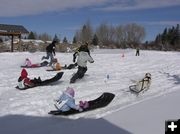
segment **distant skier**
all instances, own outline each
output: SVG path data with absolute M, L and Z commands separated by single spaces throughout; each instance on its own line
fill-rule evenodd
M 137 82 L 136 81 L 136 85 L 133 85 L 129 87 L 131 91 L 133 91 L 137 93 L 141 92 L 142 91 L 148 90 L 151 84 L 151 74 L 150 73 L 146 73 L 144 78 L 141 80 Z
M 87 62 L 88 60 L 91 64 L 92 63 L 94 62 L 93 58 L 89 55 L 89 50 L 87 45 L 83 45 L 79 50 L 79 52 L 77 52 L 75 57 L 78 56 L 77 60 L 78 70 L 76 73 L 77 74 L 74 74 L 70 81 L 70 83 L 75 83 L 76 80 L 79 79 L 83 78 L 85 73 L 86 73 L 87 69 Z
M 139 48 L 136 48 L 136 56 L 139 56 L 140 55 L 140 51 Z
M 52 41 L 52 43 L 47 46 L 46 49 L 47 56 L 43 56 L 42 59 L 42 60 L 45 59 L 49 59 L 50 57 L 50 61 L 49 65 L 52 65 L 52 62 L 54 58 L 55 54 L 55 46 L 57 42 L 58 41 Z
M 54 104 L 56 108 L 60 111 L 64 112 L 69 111 L 72 109 L 79 110 L 79 111 L 83 111 L 83 110 L 80 106 L 75 104 L 75 98 L 74 100 L 75 93 L 74 89 L 70 87 L 67 87 L 65 91 L 63 91 L 62 95 L 56 100 L 55 101 L 56 103 Z
M 21 74 L 21 75 L 18 79 L 18 88 L 21 89 L 28 88 L 29 87 L 33 87 L 34 85 L 39 83 L 40 82 L 41 82 L 40 76 L 37 80 L 37 78 L 34 78 L 32 81 L 29 77 L 28 79 L 28 74 L 26 70 L 27 69 L 22 69 Z

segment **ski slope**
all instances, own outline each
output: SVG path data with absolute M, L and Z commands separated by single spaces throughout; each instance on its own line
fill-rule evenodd
M 17 84 L 17 80 L 21 72 L 20 64 L 21 66 L 27 57 L 31 59 L 32 63 L 39 63 L 41 58 L 45 53 L 41 52 L 31 53 L 26 52 L 0 53 L 0 79 L 1 77 L 0 86 L 0 116 L 3 117 L 11 115 L 18 115 L 25 116 L 49 118 L 53 116 L 47 114 L 50 110 L 54 110 L 53 99 L 55 99 L 69 86 L 73 87 L 76 93 L 75 98 L 77 103 L 81 100 L 86 100 L 95 99 L 104 92 L 110 92 L 115 94 L 116 96 L 112 102 L 107 107 L 84 113 L 66 117 L 66 119 L 78 119 L 83 117 L 85 119 L 97 119 L 109 116 L 128 107 L 132 107 L 133 105 L 137 105 L 148 100 L 152 100 L 155 98 L 167 95 L 180 89 L 180 71 L 179 66 L 180 52 L 174 52 L 144 51 L 140 50 L 140 56 L 135 56 L 135 50 L 131 49 L 121 50 L 122 49 L 109 50 L 105 50 L 98 49 L 91 52 L 91 55 L 95 62 L 91 64 L 88 62 L 88 70 L 85 76 L 82 80 L 78 80 L 75 84 L 69 84 L 69 81 L 73 73 L 75 73 L 77 69 L 67 70 L 63 70 L 64 74 L 61 80 L 57 83 L 53 85 L 38 87 L 23 91 L 20 91 L 14 88 Z M 134 81 L 137 81 L 144 77 L 147 72 L 151 73 L 152 77 L 152 83 L 149 90 L 146 92 L 137 96 L 128 92 L 128 87 L 133 84 Z M 27 69 L 30 78 L 32 78 L 40 76 L 42 80 L 54 76 L 57 72 L 50 72 L 46 71 L 47 67 L 40 68 Z M 72 53 L 57 53 L 56 56 L 61 64 L 61 65 L 70 64 L 72 63 Z

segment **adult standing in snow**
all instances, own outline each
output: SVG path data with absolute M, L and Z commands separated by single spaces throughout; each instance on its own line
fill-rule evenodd
M 95 62 L 94 61 L 93 59 L 89 54 L 89 50 L 87 45 L 83 45 L 79 50 L 79 52 L 75 54 L 78 56 L 77 63 L 78 67 L 78 71 L 74 74 L 70 81 L 70 83 L 75 83 L 76 80 L 79 79 L 83 78 L 85 73 L 86 73 L 87 69 L 87 61 L 91 63 Z
M 43 56 L 42 59 L 42 60 L 45 59 L 49 59 L 50 57 L 50 61 L 49 65 L 53 65 L 52 64 L 55 54 L 55 46 L 57 42 L 58 41 L 53 40 L 55 41 L 51 41 L 53 42 L 47 46 L 46 49 L 47 56 Z
M 136 56 L 139 56 L 140 55 L 139 50 L 140 52 L 139 48 L 136 48 Z

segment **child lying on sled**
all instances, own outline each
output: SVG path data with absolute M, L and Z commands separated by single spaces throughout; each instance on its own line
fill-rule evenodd
M 47 61 L 41 62 L 43 63 L 38 63 L 32 64 L 31 60 L 28 58 L 26 58 L 24 64 L 20 67 L 27 68 L 34 68 L 38 67 L 47 66 L 48 64 L 48 62 Z

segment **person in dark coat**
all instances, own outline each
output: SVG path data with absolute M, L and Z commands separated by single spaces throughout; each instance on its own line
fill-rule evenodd
M 136 56 L 139 56 L 140 55 L 139 48 L 136 48 Z
M 54 41 L 46 47 L 46 50 L 47 56 L 43 56 L 42 59 L 42 60 L 47 59 L 51 58 L 50 59 L 50 61 L 49 65 L 52 65 L 52 62 L 54 58 L 55 54 L 55 46 L 57 42 L 58 41 Z

